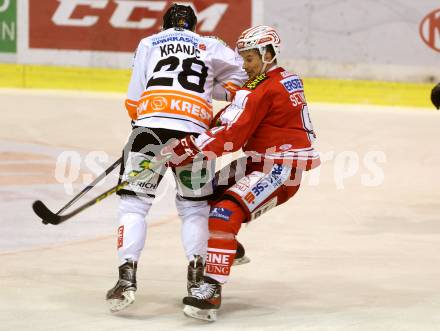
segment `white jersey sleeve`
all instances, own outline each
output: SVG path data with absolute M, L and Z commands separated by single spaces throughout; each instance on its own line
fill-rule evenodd
M 169 29 L 143 39 L 139 44 L 134 61 L 133 69 L 127 95 L 126 108 L 137 126 L 171 129 L 186 132 L 200 133 L 208 129 L 213 116 L 212 105 L 213 94 L 221 100 L 227 100 L 235 87 L 241 85 L 247 77 L 238 58 L 232 50 L 215 39 L 203 37 L 190 31 L 184 30 Z
M 148 48 L 146 44 L 142 40 L 139 44 L 135 52 L 132 68 L 132 73 L 128 88 L 127 97 L 125 104 L 127 110 L 131 118 L 134 120 L 137 118 L 137 106 L 146 85 L 146 78 L 144 73 L 146 72 L 146 66 L 145 59 L 148 58 Z
M 223 101 L 232 101 L 234 94 L 246 81 L 249 78 L 243 68 L 243 61 L 240 55 L 230 48 L 222 41 L 216 38 L 217 42 L 213 45 L 213 49 L 212 53 L 214 54 L 213 61 L 213 67 L 215 74 L 215 78 L 213 94 L 214 99 Z

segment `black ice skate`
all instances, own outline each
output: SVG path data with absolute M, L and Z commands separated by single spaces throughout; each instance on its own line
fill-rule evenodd
M 221 305 L 221 284 L 212 278 L 205 276 L 203 282 L 198 286 L 191 289 L 191 295 L 184 298 L 183 301 L 184 307 L 183 311 L 185 315 L 194 318 L 214 322 L 217 317 L 217 312 Z
M 237 241 L 237 249 L 235 257 L 233 263 L 233 265 L 240 265 L 248 263 L 252 260 L 245 255 L 245 250 L 243 246 L 240 242 Z
M 187 286 L 188 296 L 191 296 L 191 288 L 193 288 L 197 287 L 203 282 L 204 268 L 203 258 L 199 255 L 194 255 L 194 260 L 191 261 L 188 266 L 187 273 Z
M 119 267 L 119 279 L 115 286 L 107 292 L 106 299 L 110 304 L 110 312 L 116 312 L 124 309 L 135 301 L 135 292 L 137 288 L 136 279 L 137 262 L 129 260 L 127 262 Z

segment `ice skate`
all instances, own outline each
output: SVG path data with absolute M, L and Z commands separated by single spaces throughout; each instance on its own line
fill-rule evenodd
M 250 262 L 251 260 L 245 254 L 245 250 L 243 245 L 239 242 L 237 242 L 237 248 L 235 257 L 233 263 L 234 266 L 245 264 Z
M 135 292 L 137 288 L 136 279 L 137 262 L 129 260 L 127 262 L 119 267 L 119 279 L 114 287 L 107 292 L 106 299 L 109 303 L 111 312 L 117 312 L 123 310 L 135 301 Z
M 191 296 L 191 288 L 193 288 L 197 287 L 203 282 L 204 268 L 203 258 L 199 255 L 194 255 L 194 260 L 191 261 L 188 266 L 187 273 L 187 286 L 188 296 Z
M 204 280 L 196 287 L 191 288 L 191 295 L 184 298 L 183 301 L 184 307 L 183 311 L 186 316 L 198 319 L 212 322 L 216 321 L 217 316 L 217 312 L 221 305 L 221 284 L 209 277 L 204 277 Z

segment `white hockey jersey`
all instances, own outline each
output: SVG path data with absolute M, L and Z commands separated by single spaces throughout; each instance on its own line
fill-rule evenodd
M 125 104 L 131 118 L 135 120 L 135 125 L 154 128 L 163 128 L 187 132 L 200 133 L 208 129 L 213 116 L 212 99 L 229 101 L 236 90 L 247 80 L 247 76 L 242 67 L 242 61 L 240 56 L 221 41 L 215 38 L 201 36 L 191 31 L 172 28 L 142 39 L 136 51 L 131 79 Z

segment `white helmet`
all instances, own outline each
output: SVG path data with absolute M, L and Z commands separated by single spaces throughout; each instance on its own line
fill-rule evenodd
M 263 62 L 267 65 L 273 62 L 278 56 L 280 52 L 280 38 L 278 34 L 273 27 L 263 25 L 250 28 L 242 32 L 236 43 L 238 52 L 240 52 L 252 49 L 258 49 L 262 57 Z M 269 62 L 265 61 L 264 56 L 266 52 L 268 45 L 271 45 L 275 53 L 273 59 Z

